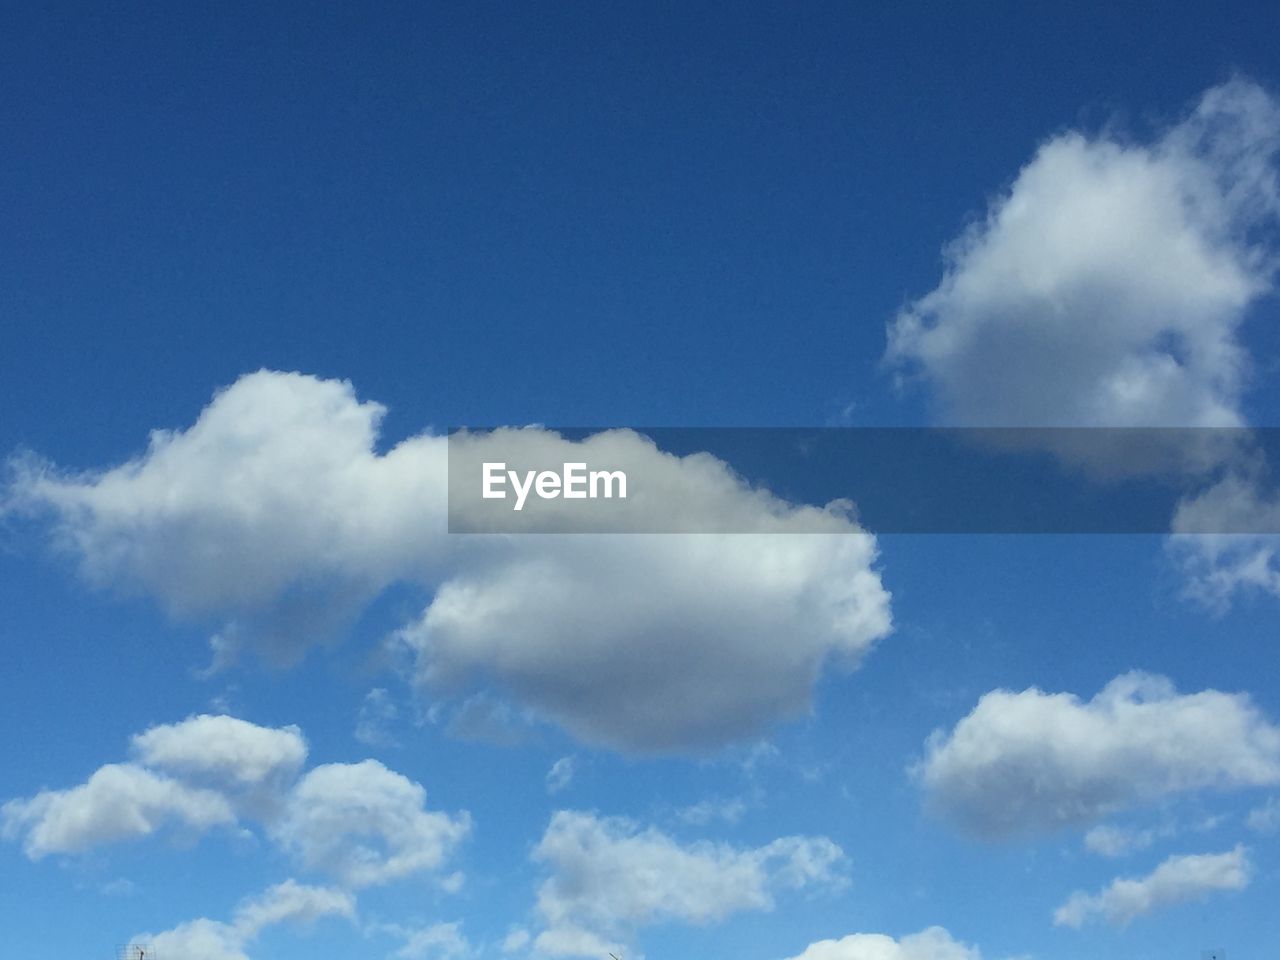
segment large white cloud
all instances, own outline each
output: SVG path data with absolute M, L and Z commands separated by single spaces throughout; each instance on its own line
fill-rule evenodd
M 1258 227 L 1274 223 L 1280 209 L 1275 159 L 1280 148 L 1280 105 L 1258 86 L 1237 79 L 1208 91 L 1189 115 L 1148 144 L 1069 131 L 1046 141 L 984 217 L 948 248 L 946 272 L 936 289 L 907 306 L 889 327 L 888 360 L 917 370 L 933 389 L 940 418 L 957 425 L 1232 426 L 1242 424 L 1241 401 L 1249 367 L 1237 335 L 1248 307 L 1271 288 L 1278 257 L 1259 241 Z
M 972 712 L 948 732 L 934 732 L 916 772 L 933 808 L 975 835 L 994 838 L 1087 823 L 1118 809 L 1180 791 L 1248 786 L 1280 782 L 1280 730 L 1262 715 L 1247 696 L 1210 690 L 1179 696 L 1168 679 L 1131 672 L 1116 678 L 1089 702 L 1067 693 L 1049 693 L 1033 688 L 1020 692 L 997 690 L 984 695 Z
M 825 837 L 785 837 L 755 849 L 703 842 L 683 844 L 655 828 L 642 829 L 632 821 L 571 811 L 557 811 L 533 854 L 550 872 L 538 893 L 538 911 L 545 927 L 534 941 L 537 952 L 558 956 L 591 956 L 603 948 L 607 953 L 639 927 L 671 921 L 704 924 L 718 921 L 737 911 L 773 909 L 777 890 L 843 885 L 845 860 L 840 848 Z
M 75 556 L 90 582 L 149 593 L 176 614 L 211 614 L 248 622 L 257 633 L 258 648 L 286 660 L 390 582 L 431 562 L 431 551 L 443 546 L 444 504 L 440 483 L 445 461 L 444 438 L 415 436 L 382 455 L 374 450 L 384 407 L 356 399 L 349 384 L 262 370 L 219 392 L 187 431 L 154 430 L 145 454 L 111 470 L 70 476 L 30 459 L 21 462 L 9 494 L 10 506 L 52 510 L 57 542 Z
M 236 816 L 228 799 L 216 791 L 195 787 L 131 764 L 111 764 L 99 768 L 84 784 L 65 790 L 45 790 L 28 799 L 9 800 L 0 810 L 4 835 L 8 840 L 22 837 L 24 850 L 31 859 L 39 859 L 51 853 L 78 853 L 99 845 L 147 836 L 169 823 L 198 831 L 235 822 Z
M 301 885 L 291 879 L 270 888 L 257 897 L 243 902 L 238 906 L 230 923 L 201 917 L 160 933 L 143 933 L 135 936 L 131 942 L 149 945 L 151 954 L 158 957 L 179 957 L 185 960 L 248 960 L 245 951 L 266 927 L 286 923 L 306 925 L 328 916 L 355 918 L 355 902 L 350 893 L 336 889 Z
M 1145 142 L 1105 133 L 1064 132 L 1047 140 L 985 214 L 947 248 L 945 273 L 934 290 L 907 305 L 888 327 L 887 363 L 927 383 L 938 420 L 947 424 L 981 426 L 1244 427 L 1244 396 L 1251 382 L 1251 363 L 1240 334 L 1252 306 L 1273 289 L 1280 256 L 1275 229 L 1280 220 L 1280 102 L 1256 84 L 1237 78 L 1207 91 L 1187 115 Z M 1247 437 L 1212 431 L 1191 439 L 1183 433 L 1166 449 L 1169 438 L 1042 433 L 1004 437 L 1008 444 L 1043 446 L 1068 461 L 1107 473 L 1171 467 L 1199 473 L 1249 460 Z M 1185 569 L 1189 596 L 1212 607 L 1223 608 L 1243 589 L 1280 594 L 1276 539 L 1184 536 L 1173 539 L 1173 552 Z M 1273 519 L 1277 510 L 1232 481 L 1188 500 L 1178 512 L 1174 533 L 1215 526 L 1229 510 L 1234 518 Z
M 443 689 L 473 674 L 486 676 L 588 742 L 648 750 L 711 746 L 755 733 L 768 721 L 807 709 L 813 684 L 829 657 L 851 665 L 889 628 L 888 598 L 872 568 L 875 546 L 867 537 L 704 534 L 673 535 L 637 534 L 618 538 L 568 535 L 524 538 L 506 556 L 459 574 L 441 587 L 420 621 L 401 632 L 401 639 L 416 653 L 420 680 Z
M 471 828 L 466 812 L 455 816 L 426 809 L 426 793 L 422 786 L 372 760 L 354 764 L 327 764 L 312 769 L 298 783 L 287 798 L 281 819 L 270 827 L 273 837 L 307 868 L 332 874 L 351 887 L 379 884 L 439 867 Z
M 1252 869 L 1246 850 L 1240 845 L 1231 851 L 1215 854 L 1171 856 L 1144 878 L 1118 878 L 1097 894 L 1076 892 L 1054 912 L 1054 924 L 1077 927 L 1097 916 L 1121 927 L 1135 918 L 1166 906 L 1203 899 L 1214 892 L 1242 890 L 1250 883 Z
M 649 750 L 707 747 L 755 733 L 773 720 L 802 712 L 810 705 L 812 684 L 829 659 L 851 665 L 891 628 L 889 597 L 876 570 L 877 544 L 840 508 L 795 507 L 751 486 L 711 456 L 672 457 L 630 431 L 610 431 L 576 445 L 546 430 L 507 431 L 472 444 L 513 444 L 550 460 L 581 459 L 586 448 L 654 477 L 654 488 L 615 516 L 626 530 L 671 510 L 713 515 L 727 528 L 755 534 L 450 536 L 446 532 L 446 439 L 423 433 L 381 454 L 376 445 L 383 407 L 358 400 L 349 384 L 263 370 L 219 392 L 189 429 L 154 433 L 146 453 L 120 467 L 74 476 L 30 460 L 19 463 L 8 504 L 51 515 L 56 537 L 93 582 L 149 592 L 177 615 L 206 615 L 228 623 L 220 650 L 236 639 L 283 661 L 333 632 L 375 594 L 396 581 L 414 582 L 435 593 L 421 620 L 403 630 L 422 682 L 450 692 L 489 683 L 592 742 Z
M 883 934 L 857 933 L 842 938 L 815 942 L 791 960 L 980 960 L 980 951 L 954 939 L 945 928 L 934 926 L 914 934 L 905 936 L 898 940 Z

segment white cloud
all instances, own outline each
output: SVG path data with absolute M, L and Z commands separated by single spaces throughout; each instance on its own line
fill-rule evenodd
M 812 944 L 792 960 L 980 960 L 980 950 L 955 940 L 943 927 L 934 926 L 917 933 L 905 936 L 898 940 L 882 934 L 857 933 L 841 938 L 820 941 Z
M 546 775 L 546 787 L 548 792 L 553 795 L 562 791 L 568 787 L 572 781 L 575 774 L 575 759 L 572 755 L 557 759 Z
M 588 743 L 650 751 L 712 747 L 756 732 L 773 720 L 801 713 L 810 706 L 812 687 L 828 658 L 852 665 L 890 628 L 888 597 L 874 572 L 875 544 L 870 537 L 705 534 L 675 535 L 639 534 L 615 537 L 578 536 L 516 537 L 510 555 L 457 575 L 439 589 L 420 622 L 403 630 L 400 638 L 417 656 L 420 681 L 441 688 L 478 672 Z
M 1273 834 L 1280 830 L 1280 798 L 1270 797 L 1261 805 L 1249 811 L 1245 821 L 1248 828 L 1260 834 Z
M 627 952 L 622 944 L 608 939 L 600 935 L 569 923 L 542 931 L 534 940 L 534 947 L 537 953 L 544 956 L 561 957 L 586 957 L 597 958 L 611 955 L 622 956 Z
M 445 438 L 420 434 L 381 454 L 375 449 L 382 406 L 358 401 L 350 384 L 262 370 L 219 392 L 188 430 L 155 432 L 144 455 L 98 474 L 67 475 L 31 460 L 19 464 L 8 505 L 51 515 L 56 541 L 72 554 L 92 582 L 150 593 L 176 615 L 214 617 L 228 624 L 218 635 L 286 662 L 315 640 L 329 637 L 379 591 L 403 579 L 435 591 L 423 617 L 400 634 L 416 661 L 416 675 L 437 697 L 493 688 L 590 742 L 640 750 L 693 750 L 740 739 L 809 708 L 815 680 L 829 660 L 851 667 L 891 628 L 888 596 L 876 571 L 877 543 L 840 510 L 793 506 L 747 484 L 713 456 L 672 457 L 631 431 L 609 431 L 575 445 L 544 429 L 505 431 L 501 438 L 550 459 L 582 459 L 584 448 L 652 473 L 657 499 L 638 496 L 618 516 L 625 527 L 676 510 L 708 513 L 752 534 L 449 537 L 445 533 L 446 467 Z
M 298 727 L 268 728 L 226 715 L 199 715 L 174 724 L 156 725 L 130 739 L 135 763 L 103 765 L 82 785 L 65 790 L 44 790 L 32 798 L 12 800 L 3 807 L 4 835 L 11 839 L 22 836 L 27 854 L 35 859 L 52 852 L 75 853 L 106 843 L 149 836 L 168 822 L 197 833 L 215 826 L 234 824 L 244 814 L 267 820 L 307 759 L 307 743 Z
M 379 456 L 373 448 L 385 409 L 373 402 L 358 402 L 349 383 L 261 370 L 218 393 L 187 431 L 153 431 L 145 455 L 101 473 L 70 476 L 33 461 L 22 462 L 9 498 L 13 505 L 52 510 L 57 542 L 73 554 L 90 582 L 146 592 L 178 615 L 212 614 L 253 625 L 259 650 L 285 661 L 392 581 L 430 565 L 433 551 L 443 547 L 444 503 L 439 478 L 444 475 L 445 439 L 421 435 Z
M 1099 825 L 1088 830 L 1084 837 L 1084 846 L 1090 851 L 1103 857 L 1116 858 L 1149 847 L 1156 837 L 1153 830 L 1134 830 L 1108 825 Z
M 227 924 L 205 918 L 198 918 L 157 934 L 144 933 L 134 937 L 134 942 L 150 945 L 149 955 L 153 954 L 157 957 L 181 957 L 185 960 L 248 960 L 245 950 L 245 944 L 235 929 Z
M 1260 714 L 1247 695 L 1210 690 L 1179 696 L 1167 679 L 1131 672 L 1116 678 L 1088 703 L 1066 693 L 1051 694 L 1032 688 L 1019 693 L 1001 690 L 988 693 L 950 733 L 934 732 L 916 771 L 933 807 L 969 832 L 990 838 L 1087 823 L 1121 808 L 1173 793 L 1204 788 L 1222 789 L 1280 782 L 1280 730 Z
M 379 884 L 439 867 L 470 830 L 470 818 L 465 812 L 454 816 L 426 809 L 426 791 L 418 784 L 371 759 L 355 764 L 327 764 L 312 769 L 299 781 L 286 800 L 280 820 L 271 825 L 272 837 L 309 869 L 326 871 L 353 888 Z
M 824 837 L 786 837 L 757 848 L 740 848 L 704 842 L 683 845 L 655 828 L 641 829 L 632 821 L 561 810 L 554 815 L 533 856 L 551 871 L 538 893 L 538 911 L 546 927 L 534 941 L 539 953 L 561 956 L 593 955 L 601 950 L 619 952 L 616 945 L 639 927 L 670 921 L 704 924 L 718 921 L 737 911 L 773 909 L 776 890 L 842 886 L 844 882 L 844 857 L 839 847 Z
M 531 942 L 531 935 L 527 929 L 520 927 L 515 927 L 510 930 L 504 938 L 501 944 L 501 950 L 505 953 L 510 953 L 522 950 Z
M 344 891 L 300 885 L 291 879 L 268 889 L 259 897 L 241 902 L 230 923 L 203 918 L 183 923 L 174 928 L 157 934 L 145 933 L 135 936 L 131 942 L 151 945 L 150 953 L 157 957 L 179 957 L 185 960 L 248 960 L 245 951 L 264 928 L 283 923 L 308 924 L 324 917 L 335 916 L 355 919 L 355 899 Z
M 52 853 L 78 853 L 97 845 L 148 836 L 167 824 L 176 824 L 198 831 L 235 822 L 235 815 L 228 800 L 221 793 L 191 786 L 131 764 L 114 764 L 101 767 L 84 784 L 65 790 L 44 790 L 29 799 L 10 800 L 0 810 L 6 839 L 22 837 L 25 852 L 33 861 Z
M 682 822 L 693 825 L 704 825 L 718 819 L 730 824 L 737 823 L 746 811 L 746 803 L 739 797 L 729 799 L 708 799 L 682 808 L 677 811 L 677 816 Z
M 307 869 L 327 872 L 351 888 L 383 883 L 439 868 L 471 829 L 466 811 L 454 815 L 428 810 L 424 787 L 374 761 L 320 765 L 293 780 L 306 757 L 306 740 L 295 726 L 273 729 L 222 716 L 199 716 L 177 724 L 156 726 L 132 739 L 133 751 L 140 761 L 168 769 L 161 772 L 131 763 L 101 766 L 83 785 L 60 791 L 45 790 L 31 798 L 11 800 L 0 809 L 5 839 L 22 839 L 27 856 L 36 860 L 50 853 L 79 853 L 101 844 L 147 836 L 169 823 L 197 833 L 218 825 L 235 825 L 239 814 L 264 824 L 267 835 Z M 318 903 L 316 889 L 284 885 L 267 892 L 273 899 L 244 906 L 239 923 L 254 910 L 283 910 L 296 919 L 307 903 Z M 464 881 L 461 873 L 439 878 L 442 889 L 455 892 Z M 213 928 L 203 923 L 189 933 L 207 940 Z
M 838 499 L 823 507 L 792 504 L 748 483 L 725 462 L 706 452 L 679 456 L 662 451 L 653 440 L 630 429 L 606 429 L 575 441 L 541 427 L 506 427 L 483 433 L 454 433 L 449 442 L 449 472 L 458 480 L 449 492 L 449 510 L 457 528 L 485 532 L 602 533 L 852 533 L 858 529 L 850 520 L 851 502 Z M 580 461 L 621 471 L 631 478 L 626 498 L 530 500 L 519 513 L 510 509 L 511 502 L 484 498 L 481 483 L 468 481 L 481 476 L 483 464 L 496 460 L 560 470 L 564 463 Z
M 291 879 L 270 888 L 258 897 L 240 904 L 235 913 L 234 927 L 243 939 L 252 939 L 264 928 L 286 922 L 298 924 L 307 924 L 326 916 L 341 916 L 352 920 L 355 915 L 355 898 L 348 892 L 340 889 L 302 885 Z
M 1145 144 L 1106 133 L 1092 136 L 1073 131 L 1050 138 L 975 224 L 947 248 L 945 273 L 935 289 L 907 306 L 889 326 L 886 361 L 928 383 L 939 420 L 955 425 L 1236 427 L 1245 425 L 1243 397 L 1251 382 L 1251 363 L 1239 334 L 1252 306 L 1273 289 L 1280 256 L 1274 228 L 1280 220 L 1280 102 L 1255 84 L 1238 79 L 1207 90 L 1190 113 Z M 1222 610 L 1240 590 L 1280 594 L 1280 570 L 1274 538 L 1175 536 L 1170 548 L 1185 570 L 1188 596 L 1212 608 Z M 1173 452 L 1178 468 L 1200 471 L 1249 458 L 1245 437 L 1210 432 L 1196 450 L 1182 436 L 1175 451 L 1159 450 L 1161 439 L 1048 433 L 1004 438 L 1008 443 L 1044 445 L 1064 459 L 1109 471 L 1149 468 Z M 1184 534 L 1231 518 L 1267 521 L 1279 510 L 1232 479 L 1183 503 L 1173 530 Z
M 359 711 L 354 736 L 356 740 L 368 746 L 377 747 L 395 746 L 396 741 L 391 732 L 391 725 L 398 719 L 399 711 L 387 690 L 383 688 L 374 688 L 367 693 Z
M 420 928 L 400 931 L 404 941 L 403 945 L 395 951 L 395 956 L 404 960 L 449 960 L 468 956 L 473 952 L 471 944 L 463 934 L 459 922 L 435 924 Z
M 530 711 L 518 709 L 508 702 L 484 691 L 462 699 L 461 703 L 449 704 L 443 700 L 433 704 L 427 715 L 433 722 L 440 716 L 448 716 L 447 729 L 450 735 L 464 740 L 508 747 L 524 744 L 533 737 L 537 718 Z
M 941 419 L 958 425 L 1231 426 L 1242 424 L 1241 399 L 1249 368 L 1237 334 L 1248 307 L 1271 288 L 1278 257 L 1259 243 L 1256 228 L 1280 215 L 1275 159 L 1280 148 L 1280 107 L 1262 88 L 1238 79 L 1207 91 L 1190 115 L 1147 144 L 1069 131 L 1048 140 L 981 220 L 949 247 L 944 277 L 933 291 L 908 305 L 889 327 L 889 361 L 917 369 L 933 389 Z
M 209 777 L 220 783 L 251 786 L 292 780 L 306 760 L 308 749 L 300 730 L 294 725 L 272 729 L 226 715 L 199 715 L 176 724 L 155 726 L 132 738 L 132 749 L 142 764 L 191 777 Z
M 240 650 L 236 635 L 237 631 L 234 623 L 227 625 L 222 632 L 211 635 L 208 639 L 210 658 L 209 663 L 203 668 L 193 669 L 192 673 L 197 679 L 208 680 L 230 669 L 238 661 Z
M 1054 924 L 1079 928 L 1092 917 L 1100 917 L 1113 924 L 1124 926 L 1135 918 L 1164 907 L 1203 899 L 1213 892 L 1242 890 L 1249 884 L 1252 869 L 1245 849 L 1238 845 L 1234 850 L 1220 854 L 1173 856 L 1165 860 L 1150 874 L 1141 878 L 1119 878 L 1097 894 L 1075 893 L 1054 913 Z
M 1184 591 L 1187 597 L 1214 611 L 1223 612 L 1238 594 L 1253 592 L 1280 596 L 1280 537 L 1249 532 L 1280 529 L 1280 503 L 1273 494 L 1264 493 L 1255 476 L 1234 474 L 1179 502 L 1167 546 L 1169 553 L 1180 566 L 1186 578 Z

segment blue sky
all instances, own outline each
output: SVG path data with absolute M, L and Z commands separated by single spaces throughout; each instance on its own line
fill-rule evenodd
M 1272 675 L 1280 575 L 1268 539 L 1188 536 L 1205 517 L 1275 515 L 1277 501 L 1248 457 L 1204 464 L 1167 536 L 842 536 L 514 538 L 477 547 L 444 534 L 439 464 L 448 426 L 1276 425 L 1279 97 L 1272 5 L 956 9 L 906 3 L 884 8 L 687 4 L 347 8 L 153 5 L 121 13 L 67 4 L 9 11 L 0 41 L 4 254 L 0 271 L 0 449 L 10 462 L 0 500 L 0 805 L 0 922 L 12 950 L 102 957 L 135 937 L 156 944 L 161 960 L 623 956 L 843 960 L 1198 956 L 1205 947 L 1256 956 L 1280 935 L 1280 689 Z M 699 474 L 679 471 L 680 495 L 704 495 Z

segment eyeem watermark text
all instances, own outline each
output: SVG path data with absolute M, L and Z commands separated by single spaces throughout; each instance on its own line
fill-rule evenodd
M 560 472 L 549 470 L 520 472 L 507 469 L 506 462 L 482 462 L 482 498 L 487 499 L 508 499 L 508 485 L 514 493 L 514 511 L 521 511 L 530 493 L 534 493 L 540 499 L 627 499 L 627 480 L 625 472 L 620 470 L 588 470 L 586 462 L 565 462 Z

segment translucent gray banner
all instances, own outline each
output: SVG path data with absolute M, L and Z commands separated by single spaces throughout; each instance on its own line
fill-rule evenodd
M 1272 507 L 1270 462 L 1280 462 L 1280 430 L 1186 428 L 582 428 L 456 428 L 449 433 L 448 522 L 452 533 L 849 533 L 944 533 L 1165 534 L 1169 533 L 1240 534 L 1280 533 L 1280 508 Z

